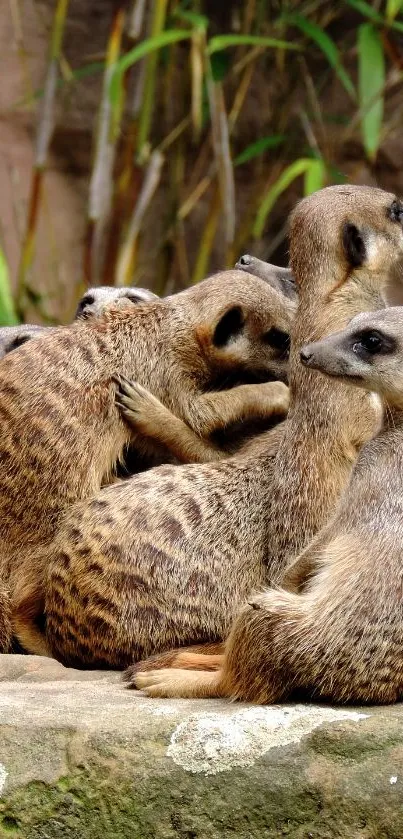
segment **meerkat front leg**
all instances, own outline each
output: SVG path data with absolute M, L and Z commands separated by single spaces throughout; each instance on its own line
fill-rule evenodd
M 196 462 L 201 463 L 214 461 L 228 457 L 229 453 L 203 438 L 214 432 L 241 420 L 261 418 L 284 417 L 287 413 L 289 402 L 289 391 L 287 386 L 280 382 L 273 382 L 254 385 L 241 385 L 229 390 L 204 394 L 189 403 L 189 425 L 170 411 L 152 394 L 138 383 L 120 377 L 117 381 L 119 387 L 117 402 L 126 420 L 138 433 L 162 443 L 182 463 Z
M 120 408 L 127 422 L 133 427 L 135 431 L 162 444 L 182 463 L 199 463 L 212 462 L 228 456 L 226 452 L 200 437 L 182 420 L 176 416 L 145 388 L 136 382 L 131 382 L 121 376 L 118 381 L 119 389 L 117 396 L 117 404 Z
M 273 417 L 285 418 L 289 407 L 289 388 L 283 383 L 278 381 L 256 384 L 250 384 L 240 385 L 225 391 L 213 391 L 200 395 L 190 407 L 191 418 L 189 421 L 203 437 L 225 428 L 237 422 L 242 421 L 261 419 L 269 419 Z

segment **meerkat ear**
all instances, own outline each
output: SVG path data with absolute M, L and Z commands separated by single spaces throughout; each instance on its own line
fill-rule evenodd
M 245 316 L 241 306 L 233 306 L 226 310 L 219 320 L 214 329 L 213 338 L 213 344 L 217 347 L 223 347 L 242 332 L 245 322 Z
M 352 223 L 345 223 L 343 230 L 343 245 L 345 253 L 350 264 L 354 267 L 358 267 L 365 262 L 367 254 L 365 241 L 361 231 Z
M 4 353 L 5 355 L 21 346 L 33 337 L 29 334 L 23 334 L 16 337 L 11 341 L 9 343 L 5 348 Z

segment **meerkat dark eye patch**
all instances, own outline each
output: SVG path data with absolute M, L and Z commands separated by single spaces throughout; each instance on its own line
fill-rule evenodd
M 399 223 L 403 223 L 403 203 L 397 200 L 395 200 L 388 209 L 387 213 L 389 218 L 393 221 Z
M 138 295 L 132 293 L 124 295 L 125 299 L 126 299 L 135 304 L 136 304 L 144 302 L 144 298 L 143 298 L 139 295 Z
M 359 229 L 352 223 L 345 223 L 343 230 L 343 245 L 346 256 L 350 264 L 354 267 L 358 267 L 363 264 L 366 258 L 366 246 L 362 235 Z
M 287 333 L 273 326 L 268 332 L 264 334 L 263 339 L 264 343 L 265 343 L 277 350 L 283 354 L 288 354 L 290 347 L 290 335 Z
M 370 356 L 393 354 L 396 350 L 396 340 L 392 337 L 385 334 L 377 330 L 367 330 L 357 333 L 354 337 L 352 347 L 353 352 L 364 360 L 369 360 Z
M 233 307 L 224 314 L 215 327 L 213 338 L 213 343 L 216 347 L 220 347 L 224 346 L 232 340 L 242 332 L 244 326 L 245 320 L 241 307 Z
M 79 303 L 76 312 L 75 317 L 77 317 L 84 312 L 87 307 L 93 305 L 95 302 L 95 298 L 93 295 L 89 294 L 89 295 L 84 296 Z
M 24 335 L 20 335 L 15 338 L 6 346 L 5 350 L 5 354 L 11 352 L 24 344 L 31 339 L 32 335 L 26 334 Z

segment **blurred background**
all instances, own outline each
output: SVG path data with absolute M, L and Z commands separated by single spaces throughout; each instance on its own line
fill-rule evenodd
M 346 181 L 376 185 L 403 194 L 403 2 L 399 0 L 243 0 L 239 2 L 207 0 L 2 0 L 0 15 L 0 324 L 29 321 L 62 324 L 71 320 L 78 297 L 88 285 L 141 285 L 163 294 L 182 289 L 213 271 L 231 265 L 246 250 L 269 261 L 287 265 L 286 220 L 296 199 L 324 185 Z M 396 300 L 403 299 L 396 283 Z

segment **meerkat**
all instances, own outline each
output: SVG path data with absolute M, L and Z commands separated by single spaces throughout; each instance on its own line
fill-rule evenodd
M 125 304 L 129 302 L 136 304 L 156 299 L 157 295 L 147 289 L 139 288 L 96 287 L 88 289 L 79 302 L 74 319 L 83 319 L 102 314 L 106 307 Z M 20 325 L 0 328 L 0 359 L 32 338 L 50 331 L 53 327 L 30 324 L 22 324 Z
M 274 271 L 274 266 L 249 254 L 243 254 L 235 265 L 236 269 L 244 271 L 260 278 L 265 281 L 269 281 L 273 284 L 278 284 L 281 288 L 283 293 L 291 299 L 296 300 L 298 295 L 298 289 L 294 278 L 290 269 L 276 266 Z
M 209 674 L 191 674 L 188 686 L 200 677 L 198 696 L 207 682 L 216 682 L 215 694 L 260 703 L 284 701 L 293 694 L 340 703 L 392 703 L 403 699 L 403 604 L 401 594 L 403 560 L 403 309 L 395 306 L 379 313 L 358 315 L 343 332 L 302 349 L 301 358 L 304 365 L 359 387 L 378 392 L 387 408 L 383 430 L 362 449 L 348 485 L 334 515 L 304 552 L 311 561 L 304 580 L 300 577 L 301 593 L 296 594 L 284 589 L 268 590 L 254 597 L 235 623 L 228 641 L 223 669 Z
M 228 424 L 213 435 L 210 442 L 203 439 L 184 422 L 163 405 L 152 393 L 138 383 L 121 379 L 119 383 L 120 390 L 118 403 L 126 419 L 134 429 L 144 437 L 163 445 L 166 450 L 181 463 L 202 463 L 217 460 L 226 457 L 235 452 L 249 439 L 265 429 L 266 422 L 247 424 L 242 420 L 240 428 L 229 429 Z M 290 303 L 284 302 L 292 318 L 294 314 L 297 294 L 295 283 L 290 293 L 291 272 L 287 269 L 281 269 L 269 263 L 255 260 L 259 265 L 252 264 L 252 274 L 267 282 L 284 296 L 290 299 Z M 278 353 L 279 358 L 288 359 L 290 346 L 290 335 L 288 325 L 286 330 L 273 326 L 270 332 L 270 344 Z M 236 267 L 253 258 L 246 255 L 241 257 Z M 273 435 L 273 453 L 277 448 L 278 432 Z M 277 374 L 279 378 L 284 378 L 284 371 L 279 370 Z M 219 448 L 211 443 L 219 443 Z
M 115 402 L 115 375 L 127 376 L 147 385 L 166 405 L 201 435 L 241 418 L 285 415 L 288 407 L 288 387 L 278 380 L 217 390 L 220 379 L 226 381 L 276 376 L 286 370 L 288 362 L 270 344 L 270 330 L 274 327 L 287 328 L 290 324 L 290 309 L 276 290 L 254 277 L 235 271 L 220 273 L 180 294 L 134 306 L 107 308 L 104 314 L 43 335 L 5 357 L 0 364 L 0 416 L 2 469 L 0 476 L 0 533 L 3 545 L 0 572 L 10 585 L 11 601 L 16 631 L 28 623 L 35 632 L 33 616 L 42 610 L 38 600 L 43 592 L 41 580 L 42 561 L 46 561 L 46 549 L 55 532 L 62 512 L 77 500 L 95 495 L 111 478 L 128 444 L 141 448 L 143 441 L 124 421 Z M 14 595 L 17 580 L 20 585 L 18 599 Z
M 288 561 L 299 552 L 333 510 L 349 476 L 360 446 L 372 436 L 381 419 L 380 404 L 363 392 L 319 376 L 300 365 L 299 348 L 308 341 L 342 327 L 360 310 L 383 307 L 382 293 L 391 268 L 403 246 L 400 226 L 387 214 L 396 203 L 394 196 L 379 190 L 350 187 L 330 187 L 302 201 L 294 212 L 291 228 L 292 266 L 301 298 L 294 323 L 290 367 L 291 409 L 283 426 L 278 450 L 273 452 L 270 435 L 264 434 L 249 444 L 248 451 L 220 462 L 154 469 L 119 486 L 106 488 L 90 501 L 74 506 L 64 518 L 53 544 L 46 589 L 47 640 L 54 655 L 68 665 L 121 667 L 146 655 L 185 644 L 222 641 L 235 612 L 251 590 L 278 576 Z

